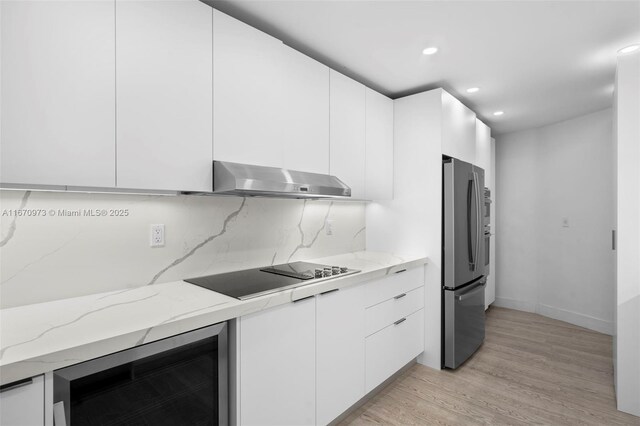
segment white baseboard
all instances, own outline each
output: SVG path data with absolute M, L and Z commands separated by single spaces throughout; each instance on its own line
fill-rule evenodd
M 571 311 L 547 305 L 507 298 L 496 297 L 493 306 L 501 307 L 523 311 L 537 313 L 544 316 L 562 321 L 602 333 L 610 335 L 614 335 L 614 322 L 608 321 Z
M 494 306 L 501 307 L 523 311 L 528 312 L 536 312 L 536 303 L 507 298 L 496 297 L 492 305 Z
M 418 356 L 417 361 L 419 364 L 424 365 L 432 369 L 441 370 L 442 368 L 440 360 L 440 354 L 428 354 L 426 351 Z
M 611 321 L 607 321 L 579 313 L 541 304 L 537 304 L 537 313 L 544 316 L 562 321 L 592 330 L 609 335 L 614 335 L 614 323 Z

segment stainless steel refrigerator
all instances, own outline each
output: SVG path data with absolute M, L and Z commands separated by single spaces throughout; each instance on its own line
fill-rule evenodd
M 444 158 L 443 163 L 443 227 L 442 250 L 443 314 L 443 366 L 452 369 L 456 368 L 466 361 L 480 346 L 484 340 L 485 330 L 484 293 L 486 283 L 483 234 L 484 198 L 484 170 L 473 165 L 453 158 Z

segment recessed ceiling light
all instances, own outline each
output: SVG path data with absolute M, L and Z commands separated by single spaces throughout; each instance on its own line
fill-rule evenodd
M 640 49 L 640 44 L 635 44 L 623 48 L 619 50 L 618 51 L 619 54 L 625 54 L 633 52 L 639 49 Z
M 504 111 L 497 111 L 492 114 L 495 116 L 500 116 L 504 114 Z
M 436 47 L 428 47 L 424 49 L 422 53 L 426 55 L 431 55 L 435 54 L 438 50 L 438 48 Z
M 473 88 L 469 88 L 465 91 L 468 93 L 475 93 L 479 91 L 480 89 L 477 87 L 471 87 Z

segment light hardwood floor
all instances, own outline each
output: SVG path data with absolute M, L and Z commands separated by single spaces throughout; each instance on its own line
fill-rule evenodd
M 533 424 L 556 425 L 640 425 L 640 418 L 617 411 L 615 405 L 612 364 L 612 337 L 535 314 L 493 307 L 487 312 L 486 341 L 476 354 L 457 370 L 437 371 L 418 364 L 412 367 L 340 424 L 343 425 L 381 424 L 388 425 L 427 425 L 438 424 L 461 425 L 489 424 L 496 425 L 528 425 Z

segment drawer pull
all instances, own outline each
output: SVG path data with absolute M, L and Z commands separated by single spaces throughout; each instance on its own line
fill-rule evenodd
M 28 378 L 26 379 L 25 379 L 14 382 L 4 385 L 3 384 L 0 388 L 0 393 L 14 389 L 29 385 L 33 383 L 33 379 L 32 378 Z
M 296 303 L 310 299 L 315 297 L 315 295 L 313 295 L 311 296 L 306 297 L 299 299 L 298 299 L 292 302 L 295 303 Z
M 334 289 L 320 293 L 320 295 L 324 295 L 339 291 L 341 289 L 337 288 L 335 289 Z
M 395 274 L 399 274 L 400 273 L 405 272 L 407 271 L 406 267 L 405 269 L 402 269 L 395 272 Z
M 405 321 L 406 321 L 406 317 L 404 318 L 403 318 L 395 322 L 394 321 L 394 325 L 398 325 Z
M 402 293 L 402 294 L 395 296 L 394 299 L 397 300 L 402 298 L 406 296 L 407 295 L 406 293 Z

